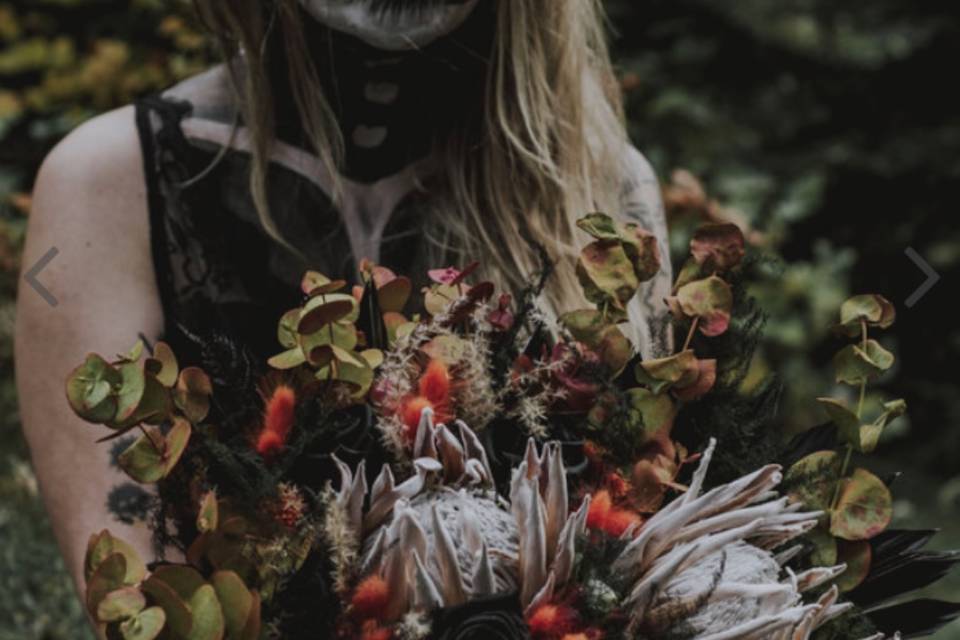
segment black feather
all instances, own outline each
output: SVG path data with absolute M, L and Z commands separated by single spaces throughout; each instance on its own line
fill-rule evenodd
M 956 619 L 960 614 L 960 603 L 952 603 L 930 599 L 918 599 L 869 612 L 868 616 L 872 623 L 881 631 L 886 634 L 891 635 L 899 631 L 903 638 L 925 637 L 932 634 L 945 625 Z

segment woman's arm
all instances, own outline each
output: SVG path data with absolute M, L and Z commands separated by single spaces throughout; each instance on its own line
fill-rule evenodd
M 72 414 L 65 397 L 65 378 L 89 351 L 112 355 L 129 350 L 141 332 L 153 341 L 162 329 L 162 314 L 153 270 L 142 160 L 132 108 L 128 107 L 97 118 L 78 128 L 47 157 L 37 179 L 23 263 L 25 271 L 55 247 L 59 253 L 36 277 L 58 302 L 54 306 L 21 279 L 15 335 L 16 374 L 22 420 L 40 485 L 62 552 L 79 589 L 83 586 L 82 563 L 89 534 L 107 528 L 134 544 L 146 557 L 150 557 L 150 536 L 146 527 L 127 527 L 111 516 L 105 503 L 110 490 L 126 478 L 109 466 L 109 445 L 94 442 L 108 433 L 98 426 L 86 424 Z

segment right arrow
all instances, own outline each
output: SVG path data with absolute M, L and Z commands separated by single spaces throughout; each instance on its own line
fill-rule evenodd
M 905 300 L 906 307 L 911 308 L 938 282 L 941 276 L 910 246 L 905 251 L 906 254 L 923 272 L 928 278 Z

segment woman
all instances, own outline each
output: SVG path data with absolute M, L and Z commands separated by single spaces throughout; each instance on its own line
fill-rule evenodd
M 23 419 L 47 504 L 68 565 L 79 584 L 87 534 L 106 527 L 150 553 L 146 527 L 122 527 L 110 517 L 104 497 L 122 478 L 109 467 L 104 446 L 93 443 L 98 433 L 72 417 L 61 389 L 69 368 L 89 350 L 120 353 L 141 335 L 152 341 L 162 336 L 185 349 L 191 336 L 223 332 L 247 344 L 259 357 L 272 353 L 276 318 L 297 303 L 297 281 L 306 268 L 355 281 L 357 260 L 364 257 L 418 278 L 431 266 L 480 261 L 486 273 L 504 288 L 521 288 L 540 268 L 541 247 L 558 266 L 543 297 L 554 313 L 580 306 L 573 265 L 579 238 L 573 222 L 588 211 L 601 210 L 632 219 L 659 236 L 666 256 L 665 229 L 657 184 L 649 165 L 626 141 L 618 95 L 603 37 L 599 0 L 237 0 L 197 0 L 198 10 L 230 62 L 153 98 L 99 117 L 79 128 L 53 151 L 38 176 L 24 264 L 32 265 L 54 245 L 60 254 L 39 277 L 60 303 L 54 307 L 25 287 L 18 305 L 17 360 Z M 670 275 L 666 266 L 631 309 L 636 344 L 647 355 L 658 354 L 670 341 L 661 301 L 668 291 Z

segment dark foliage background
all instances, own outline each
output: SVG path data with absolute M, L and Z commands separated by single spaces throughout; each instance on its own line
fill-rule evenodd
M 828 360 L 837 346 L 828 331 L 841 301 L 850 293 L 877 292 L 897 303 L 900 318 L 886 339 L 899 355 L 898 368 L 879 385 L 890 397 L 906 397 L 911 415 L 893 425 L 880 449 L 879 464 L 885 471 L 905 471 L 897 486 L 897 521 L 908 526 L 945 526 L 938 546 L 960 545 L 960 389 L 956 368 L 960 352 L 960 335 L 953 298 L 960 275 L 960 226 L 956 222 L 960 163 L 960 99 L 954 87 L 960 51 L 960 17 L 946 0 L 839 3 L 826 0 L 608 0 L 616 58 L 628 97 L 631 134 L 667 184 L 674 170 L 683 167 L 699 177 L 726 213 L 751 225 L 751 238 L 763 265 L 749 287 L 771 319 L 748 385 L 774 370 L 788 385 L 781 409 L 785 431 L 797 432 L 823 420 L 813 399 L 832 390 Z M 0 640 L 85 638 L 81 614 L 54 547 L 19 430 L 12 376 L 12 336 L 19 249 L 29 208 L 32 177 L 47 150 L 80 121 L 202 69 L 211 56 L 181 3 L 161 0 L 0 0 Z M 911 309 L 903 302 L 925 277 L 903 253 L 910 246 L 940 273 L 942 280 Z M 677 255 L 682 252 L 690 219 L 671 220 Z M 937 587 L 937 595 L 960 598 L 960 581 L 956 578 Z M 935 637 L 960 640 L 956 625 Z

